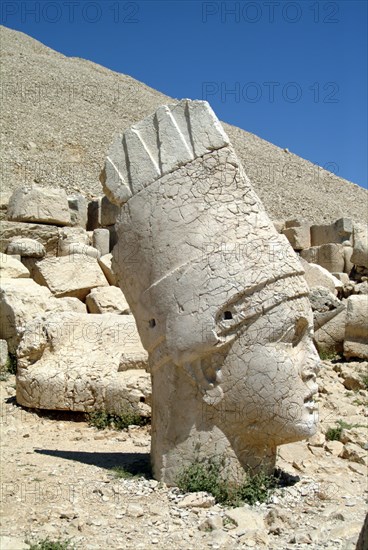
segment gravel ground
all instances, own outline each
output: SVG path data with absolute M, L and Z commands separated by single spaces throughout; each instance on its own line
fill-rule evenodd
M 353 459 L 343 459 L 328 451 L 322 434 L 339 419 L 366 426 L 368 412 L 366 407 L 368 391 L 348 392 L 332 363 L 324 362 L 319 382 L 320 441 L 303 442 L 279 447 L 278 467 L 291 476 L 289 485 L 276 490 L 267 503 L 251 507 L 260 518 L 268 518 L 266 527 L 261 532 L 255 533 L 228 520 L 229 508 L 211 503 L 207 496 L 207 508 L 187 503 L 188 496 L 153 479 L 149 474 L 149 427 L 132 427 L 124 431 L 98 430 L 88 425 L 77 416 L 65 413 L 39 413 L 21 408 L 15 404 L 14 376 L 0 383 L 2 447 L 1 461 L 2 517 L 0 547 L 4 550 L 28 548 L 24 540 L 71 539 L 77 549 L 180 549 L 217 549 L 268 548 L 273 550 L 286 549 L 329 549 L 354 550 L 363 521 L 367 502 L 366 465 Z M 111 468 L 118 465 L 142 475 L 132 479 L 118 479 Z M 250 506 L 235 509 L 241 516 L 249 513 Z

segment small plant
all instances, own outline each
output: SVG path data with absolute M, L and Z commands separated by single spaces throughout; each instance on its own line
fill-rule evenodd
M 116 466 L 112 468 L 111 469 L 111 470 L 114 474 L 115 477 L 119 479 L 130 479 L 139 477 L 138 475 L 134 474 L 133 473 L 126 470 L 122 467 L 120 466 Z
M 141 416 L 137 413 L 133 411 L 128 410 L 120 413 L 108 413 L 105 411 L 96 411 L 88 414 L 87 419 L 90 426 L 93 426 L 99 429 L 111 428 L 117 430 L 122 430 L 126 428 L 130 425 L 136 425 L 141 426 L 147 424 L 147 419 Z
M 237 484 L 224 479 L 221 475 L 222 465 L 215 461 L 208 460 L 203 462 L 197 461 L 195 462 L 180 473 L 177 480 L 177 484 L 180 489 L 187 492 L 205 491 L 211 494 L 215 497 L 216 502 L 232 506 L 238 506 L 245 502 L 252 505 L 258 502 L 266 502 L 271 491 L 278 485 L 279 481 L 277 477 L 260 472 L 254 475 L 248 474 L 242 484 Z
M 364 389 L 367 390 L 368 390 L 368 374 L 364 373 L 361 373 L 360 376 L 362 381 L 364 385 Z
M 326 439 L 330 441 L 340 441 L 341 435 L 343 430 L 346 429 L 350 430 L 349 429 L 361 427 L 365 427 L 364 425 L 358 424 L 350 424 L 342 420 L 338 420 L 335 427 L 330 427 L 327 431 L 325 435 Z
M 322 361 L 331 361 L 337 359 L 338 356 L 337 356 L 336 352 L 332 351 L 325 350 L 321 350 L 320 352 L 319 350 L 319 356 Z
M 30 550 L 75 550 L 75 546 L 71 544 L 70 539 L 64 541 L 60 540 L 52 541 L 48 537 L 35 543 L 32 543 L 27 540 L 26 543 L 30 545 Z
M 7 359 L 5 366 L 1 368 L 0 373 L 0 381 L 4 381 L 8 380 L 8 379 L 11 374 L 16 374 L 17 370 L 17 359 L 15 354 L 13 354 L 9 353 Z

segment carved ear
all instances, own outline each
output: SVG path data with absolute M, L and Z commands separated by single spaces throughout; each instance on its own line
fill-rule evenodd
M 224 393 L 220 385 L 222 378 L 221 371 L 213 369 L 203 369 L 201 359 L 198 359 L 192 362 L 183 364 L 184 370 L 194 382 L 203 395 L 203 400 L 210 405 L 217 405 L 223 398 Z

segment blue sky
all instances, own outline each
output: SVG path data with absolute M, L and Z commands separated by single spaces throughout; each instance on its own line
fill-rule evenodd
M 367 1 L 287 1 L 283 0 L 229 1 L 185 1 L 51 0 L 2 0 L 1 24 L 26 33 L 52 48 L 67 55 L 85 58 L 135 78 L 158 90 L 175 98 L 208 99 L 220 119 L 238 126 L 320 165 L 362 186 L 367 188 Z

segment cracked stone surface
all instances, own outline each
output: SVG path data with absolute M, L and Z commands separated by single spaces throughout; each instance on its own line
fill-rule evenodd
M 313 397 L 317 390 L 316 375 L 319 360 L 312 340 L 313 320 L 303 268 L 285 236 L 278 234 L 253 189 L 226 135 L 207 102 L 184 100 L 176 104 L 164 106 L 117 138 L 110 149 L 101 179 L 109 200 L 122 207 L 116 223 L 118 242 L 113 251 L 113 267 L 135 319 L 143 345 L 148 352 L 152 379 L 153 416 L 151 456 L 155 478 L 174 484 L 179 468 L 198 458 L 220 457 L 226 460 L 229 472 L 236 480 L 246 468 L 273 470 L 277 446 L 307 438 L 316 431 Z

